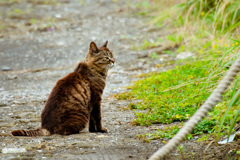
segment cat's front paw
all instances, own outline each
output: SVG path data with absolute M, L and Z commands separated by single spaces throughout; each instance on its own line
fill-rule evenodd
M 108 132 L 106 128 L 100 128 L 102 129 L 98 130 L 98 132 L 107 133 Z
M 89 132 L 97 132 L 97 130 L 92 128 L 89 128 Z
M 89 127 L 89 132 L 97 132 L 96 128 L 94 127 Z

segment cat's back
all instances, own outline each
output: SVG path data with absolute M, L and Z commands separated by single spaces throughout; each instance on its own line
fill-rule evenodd
M 86 94 L 87 97 L 88 93 L 89 87 L 90 86 L 88 80 L 82 75 L 78 73 L 74 72 L 73 72 L 71 73 L 70 73 L 61 79 L 58 80 L 55 86 L 52 91 L 51 95 L 54 96 L 58 95 L 59 96 L 68 96 L 69 94 L 73 96 L 77 95 L 75 94 L 79 94 L 81 95 L 82 93 Z
M 49 96 L 44 109 L 41 116 L 42 120 L 42 127 L 48 129 L 51 133 L 55 133 L 54 128 L 65 121 L 74 117 L 70 117 L 72 116 L 76 116 L 77 118 L 77 114 L 88 114 L 88 107 L 90 102 L 91 96 L 91 92 L 90 88 L 89 83 L 81 74 L 74 72 L 67 74 L 64 78 L 58 80 L 55 86 Z M 64 117 L 61 116 L 64 115 Z
M 61 79 L 58 80 L 55 86 L 49 96 L 42 114 L 43 116 L 46 115 L 47 117 L 48 112 L 52 112 L 52 110 L 57 110 L 60 112 L 64 111 L 67 109 L 76 109 L 83 108 L 88 106 L 90 101 L 91 95 L 90 85 L 88 81 L 83 75 L 76 72 L 72 72 L 67 75 Z

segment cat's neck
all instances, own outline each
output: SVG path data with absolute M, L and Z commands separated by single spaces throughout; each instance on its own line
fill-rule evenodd
M 91 71 L 101 75 L 104 79 L 105 78 L 107 77 L 107 70 L 106 69 L 102 69 L 98 67 L 93 65 L 89 65 L 89 68 Z
M 80 62 L 74 71 L 75 72 L 85 75 L 87 75 L 91 73 L 92 74 L 96 74 L 100 76 L 102 78 L 106 79 L 107 75 L 107 71 L 106 69 L 102 69 L 92 64 L 85 61 L 81 62 Z

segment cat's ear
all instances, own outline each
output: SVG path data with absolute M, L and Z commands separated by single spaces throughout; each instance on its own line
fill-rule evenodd
M 98 53 L 99 51 L 97 45 L 93 42 L 91 42 L 90 45 L 90 49 L 89 50 L 93 53 Z
M 102 47 L 107 47 L 108 41 L 106 41 L 103 45 Z

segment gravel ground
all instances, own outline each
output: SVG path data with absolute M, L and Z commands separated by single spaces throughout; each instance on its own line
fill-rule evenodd
M 118 108 L 127 107 L 128 101 L 118 101 L 114 99 L 113 94 L 121 92 L 124 86 L 128 85 L 134 78 L 132 76 L 140 73 L 138 66 L 142 67 L 142 64 L 133 63 L 140 54 L 130 51 L 131 45 L 135 43 L 135 40 L 144 37 L 140 30 L 144 29 L 143 20 L 128 16 L 130 12 L 126 2 L 96 1 L 87 1 L 83 4 L 78 1 L 61 1 L 57 4 L 53 5 L 42 5 L 29 3 L 17 4 L 12 4 L 11 7 L 20 8 L 24 11 L 32 8 L 31 14 L 25 14 L 15 17 L 7 17 L 9 12 L 3 4 L 1 8 L 6 13 L 3 18 L 5 24 L 11 26 L 8 19 L 15 22 L 16 27 L 10 27 L 0 33 L 0 38 L 0 77 L 1 81 L 0 90 L 0 111 L 1 115 L 0 122 L 1 133 L 0 142 L 0 147 L 3 153 L 0 153 L 0 157 L 4 159 L 41 159 L 45 158 L 50 159 L 146 159 L 153 151 L 157 149 L 157 143 L 147 144 L 135 138 L 136 135 L 147 131 L 147 128 L 141 127 L 133 127 L 130 123 L 134 117 L 134 113 L 130 111 L 124 111 Z M 15 137 L 11 136 L 10 131 L 16 129 L 33 129 L 40 126 L 40 115 L 49 94 L 58 79 L 73 71 L 78 62 L 82 60 L 87 52 L 90 42 L 95 41 L 99 46 L 107 40 L 109 41 L 109 47 L 113 52 L 117 60 L 116 67 L 109 71 L 108 82 L 104 94 L 102 106 L 103 120 L 103 126 L 109 130 L 108 134 L 94 133 L 90 133 L 86 130 L 76 135 L 65 136 L 55 135 L 47 137 Z M 16 148 L 26 150 L 26 152 L 16 151 L 21 153 L 4 153 L 9 152 L 9 148 Z M 51 26 L 46 26 L 46 19 L 55 18 Z M 40 24 L 31 23 L 34 16 L 41 20 Z M 145 66 L 145 71 L 149 71 L 149 65 Z
M 157 63 L 170 63 L 175 59 L 168 55 L 162 55 L 162 58 L 156 59 L 149 58 L 149 54 L 161 49 L 157 48 L 144 51 L 132 51 L 130 47 L 146 39 L 154 39 L 160 35 L 163 36 L 169 32 L 150 31 L 145 25 L 145 19 L 133 15 L 135 11 L 130 5 L 137 2 L 124 0 L 119 1 L 103 0 L 99 1 L 95 0 L 60 0 L 55 4 L 42 4 L 41 1 L 26 1 L 22 3 L 14 3 L 10 4 L 0 1 L 0 6 L 1 16 L 0 23 L 4 24 L 0 32 L 0 124 L 0 159 L 79 159 L 108 160 L 135 159 L 137 160 L 146 159 L 159 147 L 164 144 L 160 141 L 155 140 L 150 143 L 144 142 L 136 138 L 136 135 L 150 132 L 157 127 L 161 128 L 161 124 L 152 127 L 132 126 L 131 122 L 134 118 L 134 112 L 124 109 L 131 102 L 120 100 L 116 100 L 113 95 L 122 92 L 126 86 L 136 79 L 136 75 L 147 72 L 157 70 L 165 70 L 172 67 L 172 65 L 162 68 L 155 67 Z M 13 137 L 10 132 L 16 129 L 37 129 L 40 125 L 40 115 L 49 94 L 58 79 L 73 71 L 78 62 L 82 60 L 87 52 L 90 42 L 94 41 L 99 45 L 103 44 L 107 39 L 109 42 L 109 47 L 115 55 L 117 63 L 115 67 L 109 71 L 108 81 L 104 93 L 102 105 L 103 122 L 103 126 L 107 128 L 109 132 L 105 134 L 99 133 L 89 133 L 87 129 L 79 134 L 67 136 L 54 135 L 46 137 Z M 196 144 L 190 141 L 185 143 L 188 147 L 187 153 L 192 151 L 191 157 L 199 157 L 208 144 Z M 231 146 L 228 150 L 224 145 L 221 152 L 216 147 L 212 149 L 211 155 L 217 153 L 221 154 L 231 152 Z M 168 159 L 181 159 L 181 154 L 177 151 L 171 155 Z M 9 148 L 15 148 L 14 154 L 10 152 Z

